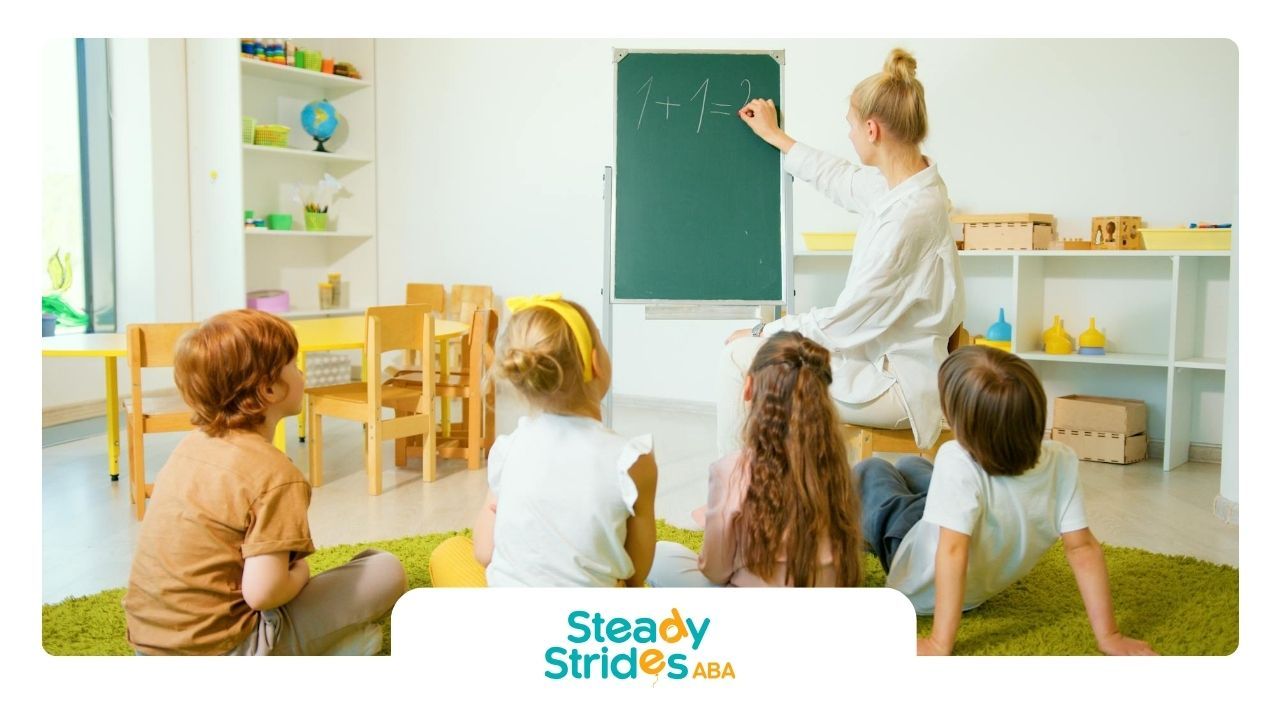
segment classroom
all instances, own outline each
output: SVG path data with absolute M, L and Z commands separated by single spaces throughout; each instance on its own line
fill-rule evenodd
M 799 584 L 895 585 L 895 541 L 877 559 L 868 530 L 869 471 L 964 460 L 993 477 L 939 399 L 938 367 L 945 357 L 1017 358 L 1044 390 L 1034 447 L 1070 448 L 1071 504 L 1105 553 L 1118 630 L 1170 655 L 1230 655 L 1238 644 L 1240 487 L 1238 428 L 1239 51 L 1230 39 L 910 39 L 363 39 L 345 38 L 65 39 L 46 42 L 41 57 L 44 186 L 41 493 L 44 648 L 52 655 L 133 655 L 120 602 L 168 503 L 157 475 L 190 455 L 191 403 L 175 380 L 175 361 L 221 373 L 217 357 L 193 357 L 188 334 L 218 314 L 251 307 L 287 321 L 269 326 L 294 338 L 298 388 L 260 392 L 275 471 L 304 479 L 300 541 L 278 549 L 312 557 L 312 575 L 358 557 L 409 588 L 485 582 L 484 554 L 492 584 L 552 585 L 578 571 L 584 584 L 645 584 L 633 567 L 670 568 L 687 561 L 701 584 L 774 584 L 730 552 L 723 578 L 708 575 L 710 543 L 727 446 L 737 452 L 777 393 L 764 392 L 763 345 L 821 365 L 823 416 L 840 443 L 842 486 L 820 505 L 861 498 L 858 559 L 803 543 L 789 550 L 822 566 Z M 1000 595 L 968 612 L 944 649 L 955 654 L 1100 654 L 1100 637 L 1079 607 L 1069 531 L 1029 563 L 1017 582 L 1062 584 L 1057 598 Z M 499 473 L 513 505 L 523 497 L 546 513 L 592 512 L 627 536 L 583 540 L 608 547 L 609 561 L 518 578 L 523 556 L 501 537 L 537 537 L 538 522 L 505 520 L 496 499 Z M 591 507 L 592 493 L 536 498 L 530 457 L 587 477 L 595 455 L 556 444 L 581 435 L 617 454 L 623 504 Z M 879 74 L 923 87 L 928 123 L 919 142 L 902 141 L 899 121 L 858 115 Z M 932 249 L 904 260 L 890 238 L 926 223 L 904 205 L 933 197 Z M 539 403 L 547 361 L 559 392 L 576 380 L 584 396 Z M 892 180 L 884 200 L 864 201 L 858 187 L 869 176 Z M 929 589 L 920 638 L 945 623 Z M 431 574 L 399 568 L 406 553 L 432 556 Z M 120 615 L 109 629 L 86 626 L 90 606 Z M 1137 604 L 1195 591 L 1173 611 Z M 388 641 L 375 624 L 366 649 L 386 654 Z M 546 425 L 546 418 L 585 417 L 592 427 Z M 913 520 L 939 518 L 917 493 Z M 896 424 L 858 420 L 861 411 L 893 414 Z M 1048 626 L 1017 628 L 1017 617 L 1052 618 Z M 553 336 L 569 354 L 546 361 Z M 798 350 L 773 341 L 793 329 Z M 1166 580 L 1195 575 L 1194 590 Z

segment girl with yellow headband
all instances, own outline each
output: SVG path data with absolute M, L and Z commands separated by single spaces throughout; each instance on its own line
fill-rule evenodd
M 654 510 L 657 476 L 650 435 L 627 439 L 602 424 L 601 402 L 611 382 L 612 366 L 595 325 L 583 307 L 556 294 L 507 300 L 512 316 L 497 344 L 491 378 L 510 383 L 532 410 L 511 434 L 497 438 L 489 456 L 488 475 L 490 490 L 473 528 L 474 542 L 460 537 L 442 543 L 430 558 L 432 585 L 583 586 L 643 585 L 652 564 L 656 539 Z

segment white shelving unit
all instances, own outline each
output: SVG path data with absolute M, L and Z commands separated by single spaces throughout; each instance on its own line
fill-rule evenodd
M 965 278 L 966 328 L 975 335 L 984 333 L 1002 308 L 1014 330 L 1013 351 L 1036 365 L 1051 397 L 1071 392 L 1129 396 L 1142 388 L 1163 387 L 1148 393 L 1148 435 L 1163 442 L 1163 467 L 1167 471 L 1187 461 L 1195 423 L 1202 413 L 1222 413 L 1222 409 L 1202 398 L 1221 396 L 1226 366 L 1227 295 L 1231 261 L 1230 251 L 961 251 L 961 267 Z M 830 289 L 842 283 L 850 251 L 795 251 L 797 275 L 812 275 L 819 279 L 810 285 L 822 285 L 806 303 L 797 302 L 797 308 L 831 304 Z M 1054 315 L 1061 315 L 1068 332 L 1076 339 L 1094 317 L 1107 338 L 1106 356 L 1052 355 L 1043 352 L 1040 333 L 1052 324 Z
M 193 288 L 197 318 L 245 305 L 247 292 L 281 288 L 290 294 L 290 318 L 361 313 L 365 307 L 377 304 L 377 232 L 375 53 L 373 40 L 299 38 L 294 43 L 356 66 L 364 77 L 358 80 L 240 57 L 238 40 L 191 40 L 187 41 L 189 118 L 191 154 L 193 266 L 202 268 Z M 328 231 L 305 231 L 303 209 L 292 198 L 292 185 L 316 185 L 327 172 L 344 185 L 331 207 Z M 341 121 L 335 137 L 325 143 L 328 153 L 315 152 L 316 143 L 301 127 L 300 112 L 307 103 L 322 98 L 332 103 Z M 281 124 L 291 128 L 286 148 L 244 145 L 240 130 L 241 116 L 254 117 L 257 124 Z M 317 285 L 332 272 L 342 273 L 342 308 L 320 311 Z M 245 210 L 260 218 L 276 212 L 293 214 L 293 229 L 282 231 L 243 227 Z
M 332 96 L 338 96 L 361 89 L 372 87 L 369 70 L 365 65 L 356 64 L 364 78 L 358 79 L 350 78 L 240 57 L 238 43 L 236 43 L 236 56 L 240 62 L 240 70 L 243 76 L 278 81 L 325 90 Z M 335 42 L 345 42 L 340 41 L 314 40 L 310 41 L 300 40 L 296 43 L 311 49 L 331 46 Z
M 332 231 L 313 231 L 291 230 L 283 231 L 258 228 L 246 228 L 244 232 L 246 237 L 253 238 L 257 237 L 264 238 L 312 238 L 321 239 L 328 238 L 354 240 L 366 240 L 372 237 L 372 233 L 347 233 Z
M 332 165 L 346 164 L 344 165 L 359 166 L 372 162 L 372 158 L 351 156 L 335 153 L 320 153 L 313 151 L 254 145 L 242 145 L 247 157 L 258 156 L 293 158 L 297 160 Z

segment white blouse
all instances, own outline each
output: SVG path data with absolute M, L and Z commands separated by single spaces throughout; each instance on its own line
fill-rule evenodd
M 949 337 L 964 317 L 964 305 L 958 253 L 950 230 L 948 191 L 933 164 L 891 189 L 878 169 L 856 165 L 797 142 L 785 156 L 784 168 L 796 177 L 810 183 L 837 204 L 862 216 L 844 288 L 834 306 L 786 316 L 766 326 L 763 335 L 795 330 L 832 351 L 832 397 L 852 405 L 872 401 L 897 382 L 903 393 L 918 447 L 931 447 L 940 433 L 942 416 L 937 384 L 938 369 L 946 356 Z
M 652 451 L 652 438 L 648 435 L 630 439 L 617 434 L 595 419 L 580 416 L 540 413 L 532 417 L 520 417 L 516 431 L 496 439 L 488 461 L 488 482 L 497 500 L 493 554 L 485 575 L 489 586 L 536 586 L 541 587 L 612 586 L 634 574 L 634 566 L 625 547 L 627 521 L 632 515 L 638 492 L 628 472 L 639 457 Z

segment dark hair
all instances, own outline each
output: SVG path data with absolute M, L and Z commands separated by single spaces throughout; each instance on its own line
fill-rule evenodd
M 1045 428 L 1047 402 L 1044 390 L 1032 368 L 1018 356 L 991 347 L 975 345 L 961 348 L 948 356 L 939 370 L 939 390 L 944 414 L 961 446 L 990 474 L 1016 476 L 1034 467 L 1038 460 Z
M 740 512 L 733 521 L 734 531 L 741 540 L 747 568 L 765 580 L 773 576 L 780 552 L 786 552 L 787 584 L 802 587 L 817 585 L 820 541 L 829 540 L 837 586 L 855 587 L 862 582 L 859 498 L 853 487 L 846 449 L 838 429 L 836 412 L 829 393 L 832 376 L 827 349 L 793 331 L 772 335 L 759 349 L 749 370 L 754 390 L 744 431 L 743 463 L 749 463 L 750 481 Z

